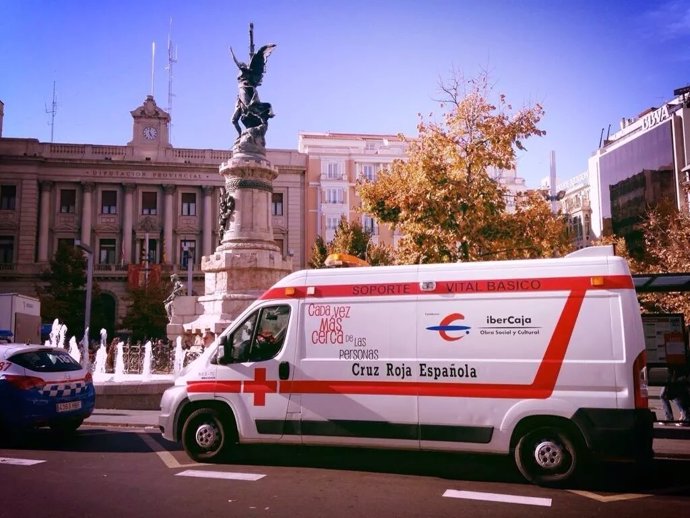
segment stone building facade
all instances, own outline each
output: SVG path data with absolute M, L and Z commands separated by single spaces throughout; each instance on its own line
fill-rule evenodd
M 59 244 L 85 244 L 93 251 L 94 279 L 98 284 L 114 321 L 119 321 L 126 309 L 123 300 L 132 277 L 178 273 L 186 283 L 190 277 L 194 293 L 204 294 L 204 276 L 201 270 L 201 257 L 212 254 L 219 243 L 218 222 L 218 196 L 225 179 L 219 174 L 219 165 L 231 158 L 231 150 L 173 148 L 169 141 L 170 116 L 155 104 L 153 96 L 148 96 L 133 112 L 132 140 L 125 145 L 107 145 L 48 143 L 28 138 L 0 138 L 0 291 L 35 295 L 40 272 L 47 268 Z M 294 150 L 269 150 L 266 156 L 279 171 L 271 195 L 273 234 L 282 254 L 292 257 L 294 269 L 305 267 L 305 237 L 302 223 L 307 157 Z

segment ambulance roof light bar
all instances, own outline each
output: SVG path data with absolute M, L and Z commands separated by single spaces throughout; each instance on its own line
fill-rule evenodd
M 352 267 L 371 266 L 368 262 L 361 259 L 355 256 L 349 254 L 335 253 L 328 256 L 324 262 L 325 267 Z

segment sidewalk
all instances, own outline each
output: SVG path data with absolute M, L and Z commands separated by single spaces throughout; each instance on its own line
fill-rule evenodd
M 111 409 L 104 409 L 96 408 L 90 417 L 85 420 L 84 424 L 91 426 L 110 426 L 136 428 L 154 428 L 158 431 L 158 417 L 160 412 L 157 410 L 133 410 Z

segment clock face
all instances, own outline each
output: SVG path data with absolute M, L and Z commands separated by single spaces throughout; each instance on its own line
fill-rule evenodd
M 152 127 L 145 127 L 143 131 L 144 137 L 149 140 L 152 140 L 156 138 L 158 133 L 156 128 Z

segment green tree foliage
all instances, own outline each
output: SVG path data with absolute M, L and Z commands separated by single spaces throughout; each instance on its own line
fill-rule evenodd
M 644 241 L 644 254 L 636 254 L 634 258 L 628 253 L 622 238 L 614 238 L 618 244 L 617 253 L 626 257 L 633 273 L 685 273 L 690 272 L 690 214 L 685 211 L 678 211 L 675 207 L 675 203 L 665 203 L 647 212 L 640 226 Z M 683 313 L 686 323 L 690 323 L 690 292 L 678 292 L 676 293 L 641 293 L 638 297 L 643 308 L 646 312 Z
M 312 248 L 312 257 L 309 263 L 311 268 L 323 268 L 328 255 L 334 253 L 344 253 L 355 256 L 366 261 L 373 266 L 392 264 L 392 252 L 387 246 L 374 243 L 371 239 L 371 233 L 363 229 L 362 225 L 356 221 L 350 223 L 345 218 L 341 218 L 332 241 L 326 243 L 321 236 L 318 236 Z
M 648 210 L 639 227 L 643 237 L 644 249 L 641 253 L 638 246 L 635 254 L 630 253 L 625 239 L 620 236 L 606 236 L 596 241 L 597 245 L 613 244 L 616 254 L 627 259 L 632 273 L 690 273 L 690 213 L 677 211 L 674 204 L 662 204 L 661 206 Z M 686 323 L 690 323 L 690 292 L 676 292 L 674 293 L 639 293 L 638 298 L 643 311 L 653 313 L 683 313 Z
M 125 300 L 127 304 L 126 314 L 122 321 L 122 327 L 131 330 L 133 341 L 162 338 L 166 336 L 166 328 L 168 321 L 164 305 L 164 301 L 170 288 L 161 282 L 154 282 L 142 287 L 128 288 Z
M 82 250 L 74 246 L 62 244 L 58 248 L 55 255 L 49 263 L 49 268 L 42 273 L 40 277 L 42 284 L 36 288 L 38 296 L 41 302 L 41 317 L 43 322 L 51 323 L 57 318 L 61 324 L 66 325 L 68 336 L 75 336 L 80 342 L 84 332 L 87 260 Z M 94 280 L 92 288 L 91 318 L 89 334 L 91 339 L 97 338 L 101 328 L 112 329 L 112 323 L 106 322 L 103 310 L 99 302 L 100 288 Z
M 418 126 L 419 136 L 409 143 L 407 161 L 397 160 L 373 182 L 362 181 L 358 186 L 363 211 L 382 223 L 389 224 L 403 235 L 396 249 L 397 261 L 402 263 L 470 261 L 501 258 L 550 256 L 568 250 L 564 222 L 546 210 L 548 205 L 536 196 L 528 196 L 522 201 L 514 215 L 506 212 L 505 191 L 489 174 L 491 170 L 509 170 L 515 167 L 516 149 L 524 149 L 523 140 L 545 134 L 537 126 L 544 111 L 539 104 L 514 112 L 502 94 L 495 105 L 488 101 L 490 90 L 485 73 L 477 78 L 467 81 L 457 78 L 441 86 L 451 109 L 445 114 L 441 123 L 421 121 Z
M 316 239 L 313 245 L 312 244 L 311 258 L 308 264 L 310 268 L 324 268 L 324 263 L 328 255 L 328 251 L 327 244 L 321 235 L 317 235 Z

